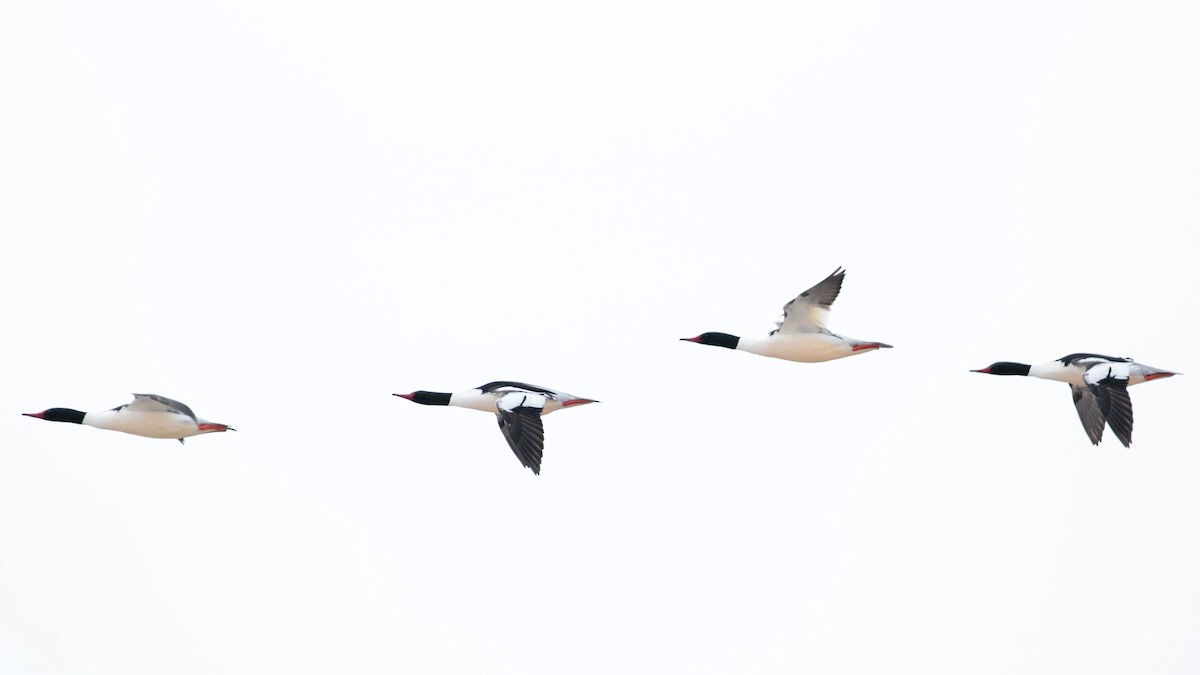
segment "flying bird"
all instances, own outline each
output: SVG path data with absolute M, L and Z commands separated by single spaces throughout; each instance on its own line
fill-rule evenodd
M 449 393 L 422 391 L 394 395 L 424 405 L 447 405 L 473 409 L 495 414 L 504 437 L 523 466 L 531 469 L 535 475 L 539 475 L 543 455 L 544 435 L 542 416 L 560 409 L 591 403 L 598 401 L 545 388 L 512 381 L 489 382 L 467 392 Z
M 710 332 L 681 340 L 745 351 L 759 355 L 806 363 L 829 361 L 892 346 L 881 342 L 867 341 L 844 337 L 831 332 L 826 326 L 832 305 L 840 292 L 845 273 L 840 267 L 824 280 L 805 291 L 785 305 L 783 318 L 776 322 L 777 328 L 766 337 L 746 338 L 719 332 Z
M 995 375 L 1028 376 L 1069 383 L 1077 412 L 1085 431 L 1094 446 L 1100 443 L 1106 423 L 1124 446 L 1129 447 L 1132 440 L 1133 415 L 1131 401 L 1127 388 L 1133 385 L 1180 374 L 1134 362 L 1131 358 L 1120 358 L 1088 353 L 1074 353 L 1047 363 L 1034 365 L 1012 362 L 996 362 L 984 368 L 970 371 Z
M 152 394 L 134 394 L 134 400 L 130 403 L 108 410 L 87 413 L 67 408 L 53 408 L 35 413 L 24 413 L 24 415 L 50 421 L 80 424 L 152 438 L 177 439 L 183 444 L 184 438 L 201 434 L 236 430 L 224 424 L 211 422 L 198 418 L 187 405 L 168 398 Z

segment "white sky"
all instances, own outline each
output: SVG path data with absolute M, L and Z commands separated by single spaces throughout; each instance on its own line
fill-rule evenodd
M 1192 2 L 804 2 L 670 3 L 118 2 L 10 2 L 0 13 L 0 217 L 4 227 L 0 290 L 6 315 L 0 396 L 0 672 L 25 674 L 258 673 L 1198 673 L 1200 662 L 1200 451 L 1194 420 L 1200 195 L 1200 9 Z M 1089 445 L 1064 384 L 968 374 L 996 360 L 1043 362 L 1074 351 L 1107 352 L 1190 374 L 1134 389 L 1135 446 Z M 897 347 L 829 364 L 796 364 L 677 341 L 704 331 L 765 334 L 786 301 L 842 264 L 850 271 L 830 323 L 835 331 Z M 494 379 L 518 379 L 605 401 L 549 417 L 542 477 L 521 468 L 490 417 L 472 411 L 414 406 L 391 392 L 464 390 Z M 174 443 L 20 417 L 48 407 L 111 408 L 136 391 L 169 395 L 240 431 Z

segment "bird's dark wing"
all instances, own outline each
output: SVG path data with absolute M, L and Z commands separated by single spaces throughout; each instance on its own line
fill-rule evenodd
M 845 272 L 840 267 L 825 279 L 799 295 L 784 306 L 784 316 L 777 324 L 777 329 L 770 334 L 781 333 L 786 334 L 819 332 L 828 333 L 826 326 L 831 306 L 839 295 Z
M 134 394 L 134 401 L 124 407 L 131 410 L 158 411 L 165 411 L 174 412 L 185 415 L 196 421 L 197 417 L 188 406 L 180 402 L 161 396 L 153 394 Z
M 503 397 L 497 401 L 497 417 L 500 428 L 513 451 L 523 466 L 531 469 L 535 475 L 539 475 L 544 445 L 544 431 L 541 416 L 545 401 L 543 397 L 537 395 L 514 392 Z
M 1105 426 L 1105 419 L 1099 407 L 1096 397 L 1088 388 L 1071 385 L 1072 396 L 1081 422 L 1089 438 L 1094 445 L 1098 445 L 1101 440 Z
M 1129 369 L 1126 363 L 1104 363 L 1096 365 L 1085 372 L 1084 378 L 1089 390 L 1095 397 L 1100 411 L 1108 425 L 1124 446 L 1129 447 L 1132 439 L 1133 416 L 1131 400 L 1128 393 Z

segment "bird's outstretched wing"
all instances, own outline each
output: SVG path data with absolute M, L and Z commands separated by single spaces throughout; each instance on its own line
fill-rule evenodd
M 523 466 L 531 469 L 535 475 L 540 474 L 544 443 L 544 431 L 541 416 L 546 400 L 544 396 L 521 392 L 513 392 L 501 397 L 496 403 L 498 420 L 501 430 L 513 451 Z
M 827 324 L 831 306 L 839 295 L 845 272 L 839 267 L 824 280 L 805 291 L 785 305 L 783 318 L 777 322 L 777 328 L 770 334 L 821 333 L 828 333 Z
M 1095 397 L 1100 412 L 1111 429 L 1125 447 L 1129 447 L 1132 439 L 1133 416 L 1131 400 L 1128 393 L 1129 367 L 1125 361 L 1115 363 L 1101 363 L 1093 366 L 1084 373 L 1084 380 L 1089 390 Z
M 133 394 L 134 401 L 122 407 L 131 410 L 137 410 L 151 412 L 173 412 L 185 415 L 196 421 L 197 417 L 188 406 L 180 402 L 161 396 L 153 394 Z
M 1101 440 L 1105 426 L 1105 420 L 1095 396 L 1088 388 L 1074 385 L 1070 385 L 1076 409 L 1084 429 L 1093 445 L 1098 445 Z

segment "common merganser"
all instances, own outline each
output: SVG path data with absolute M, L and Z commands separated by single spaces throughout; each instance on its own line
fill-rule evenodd
M 1106 423 L 1124 446 L 1129 448 L 1132 438 L 1133 417 L 1132 406 L 1127 387 L 1180 374 L 1134 362 L 1132 358 L 1120 358 L 1088 353 L 1074 353 L 1047 363 L 1034 365 L 1012 362 L 996 362 L 987 367 L 970 371 L 986 374 L 1028 376 L 1065 382 L 1070 385 L 1075 406 L 1083 427 L 1094 446 L 1100 443 Z
M 531 469 L 535 475 L 539 476 L 544 444 L 544 432 L 541 416 L 563 408 L 592 403 L 597 401 L 545 388 L 512 381 L 489 382 L 467 392 L 449 393 L 422 391 L 393 395 L 424 405 L 448 405 L 494 413 L 497 417 L 500 428 L 508 443 L 523 466 Z
M 24 413 L 24 415 L 50 421 L 75 423 L 152 438 L 177 439 L 182 443 L 186 437 L 215 432 L 237 431 L 228 425 L 206 421 L 197 417 L 187 405 L 168 398 L 152 394 L 134 394 L 134 400 L 130 403 L 108 410 L 87 413 L 67 408 L 52 408 L 36 413 Z
M 745 351 L 764 356 L 806 363 L 824 362 L 893 346 L 882 342 L 865 341 L 833 334 L 826 326 L 832 304 L 838 296 L 845 273 L 840 267 L 825 279 L 802 293 L 784 306 L 784 316 L 768 336 L 760 338 L 745 338 L 720 332 L 710 332 L 681 340 Z

